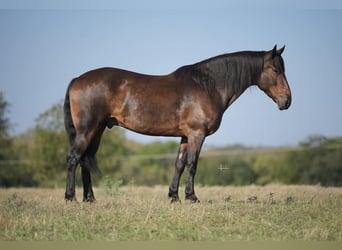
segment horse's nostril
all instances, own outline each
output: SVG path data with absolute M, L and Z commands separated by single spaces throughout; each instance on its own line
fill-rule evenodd
M 288 98 L 285 102 L 286 109 L 287 108 L 288 108 L 290 104 L 290 102 Z
M 278 98 L 277 102 L 280 110 L 288 109 L 291 104 L 291 99 L 284 96 L 282 96 Z
M 289 108 L 291 104 L 291 98 L 287 98 L 285 105 L 286 105 L 286 108 Z

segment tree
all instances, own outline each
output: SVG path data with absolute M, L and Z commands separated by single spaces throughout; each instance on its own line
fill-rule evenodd
M 12 138 L 9 134 L 9 130 L 11 127 L 10 121 L 6 116 L 10 104 L 6 101 L 2 92 L 0 92 L 0 186 L 5 187 L 15 186 L 19 186 L 32 185 L 32 180 L 31 175 L 28 171 L 25 165 L 20 159 L 20 155 L 16 149 L 17 141 Z
M 122 170 L 123 172 L 127 168 L 127 164 L 125 159 L 128 155 L 132 153 L 132 151 L 127 145 L 125 136 L 124 132 L 121 128 L 115 127 L 110 130 L 105 130 L 102 136 L 101 143 L 97 153 L 96 157 L 100 171 L 104 177 L 108 178 L 123 179 L 122 174 Z M 93 178 L 93 182 L 96 184 L 100 178 Z M 122 167 L 125 166 L 125 169 Z
M 277 182 L 279 177 L 277 175 L 276 177 L 277 166 L 279 162 L 279 157 L 274 153 L 265 153 L 257 155 L 253 165 L 253 171 L 255 172 L 256 176 L 256 184 L 261 185 L 265 185 L 273 182 Z
M 319 184 L 325 186 L 342 186 L 342 138 L 326 138 L 322 136 L 311 136 L 304 141 L 300 143 L 300 147 L 298 149 L 290 151 L 286 154 L 284 159 L 281 163 L 281 167 L 278 175 L 284 184 L 312 184 L 314 185 Z
M 53 187 L 59 185 L 63 179 L 64 181 L 66 156 L 68 148 L 67 136 L 64 130 L 63 111 L 63 106 L 62 101 L 51 107 L 46 111 L 39 115 L 36 121 L 36 125 L 32 132 L 33 146 L 29 155 L 30 163 L 30 169 L 33 174 L 33 179 L 41 186 Z
M 0 92 L 0 168 L 0 185 L 3 186 L 9 186 L 12 178 L 11 179 L 12 175 L 9 160 L 11 160 L 10 156 L 11 150 L 11 142 L 12 144 L 8 131 L 10 126 L 9 119 L 5 116 L 8 111 L 9 103 L 6 101 L 2 92 Z
M 332 138 L 330 139 L 324 138 L 324 140 L 319 140 L 320 143 L 313 143 L 314 147 L 310 146 L 307 150 L 309 151 L 308 167 L 308 172 L 307 176 L 310 184 L 320 184 L 324 186 L 342 186 L 342 138 Z
M 0 92 L 0 161 L 4 161 L 8 155 L 9 150 L 11 145 L 11 142 L 8 131 L 10 127 L 10 123 L 8 118 L 6 116 L 7 111 L 8 113 L 9 104 L 5 99 L 3 94 L 4 93 Z

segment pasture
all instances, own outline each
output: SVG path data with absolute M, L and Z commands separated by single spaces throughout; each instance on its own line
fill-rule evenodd
M 64 189 L 38 189 L 22 188 L 0 189 L 0 241 L 9 240 L 119 240 L 127 241 L 156 240 L 212 240 L 216 241 L 243 240 L 316 240 L 342 241 L 342 188 L 325 188 L 318 186 L 285 186 L 281 185 L 230 187 L 197 187 L 197 194 L 202 203 L 195 204 L 184 202 L 184 194 L 180 193 L 182 203 L 171 204 L 167 197 L 168 186 L 138 187 L 131 185 L 120 187 L 118 182 L 111 185 L 103 185 L 95 189 L 97 201 L 93 203 L 73 202 L 65 203 L 64 198 Z M 77 198 L 81 201 L 82 194 L 81 190 L 77 189 Z M 181 187 L 182 193 L 185 187 Z

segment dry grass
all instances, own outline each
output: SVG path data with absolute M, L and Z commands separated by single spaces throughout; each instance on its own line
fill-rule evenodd
M 64 189 L 0 189 L 0 240 L 156 240 L 271 240 L 293 240 L 297 239 L 312 240 L 342 240 L 342 219 L 341 215 L 342 201 L 342 188 L 325 188 L 317 186 L 283 186 L 273 185 L 264 187 L 257 186 L 237 187 L 197 187 L 197 194 L 201 200 L 201 204 L 192 204 L 184 202 L 180 204 L 171 204 L 166 196 L 168 187 L 139 187 L 129 186 L 111 189 L 107 187 L 102 187 L 95 190 L 97 197 L 97 202 L 91 204 L 80 202 L 66 203 L 63 199 Z M 78 197 L 81 197 L 81 190 L 78 190 Z

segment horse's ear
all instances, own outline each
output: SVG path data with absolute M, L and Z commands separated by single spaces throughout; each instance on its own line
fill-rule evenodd
M 272 50 L 272 58 L 271 56 L 272 59 L 277 56 L 277 46 L 276 44 Z
M 282 54 L 285 48 L 285 44 L 281 49 L 277 50 L 277 54 L 280 55 Z
M 265 56 L 265 60 L 267 61 L 272 60 L 278 55 L 277 46 L 276 44 L 273 49 L 269 51 L 266 52 Z M 281 50 L 285 49 L 283 48 L 281 49 L 279 50 Z

